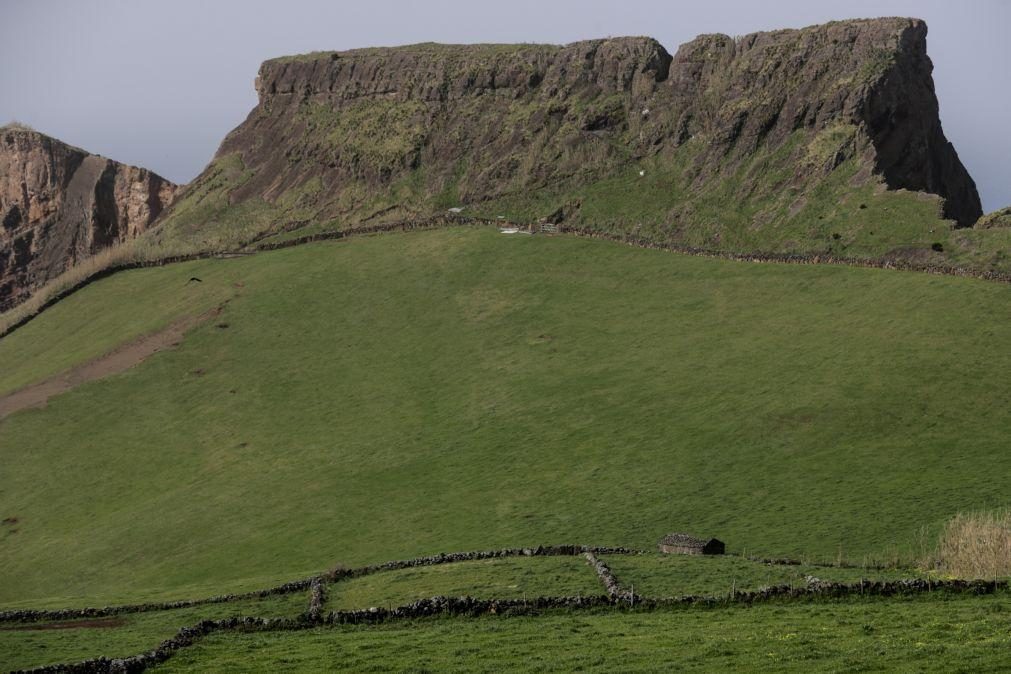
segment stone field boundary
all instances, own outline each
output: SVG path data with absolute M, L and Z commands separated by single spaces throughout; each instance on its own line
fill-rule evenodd
M 253 592 L 217 596 L 204 599 L 95 608 L 51 610 L 16 610 L 0 612 L 0 623 L 17 623 L 108 616 L 148 611 L 156 611 L 308 591 L 307 609 L 297 617 L 237 617 L 202 621 L 183 628 L 151 650 L 125 658 L 98 657 L 78 662 L 48 665 L 19 671 L 34 674 L 116 674 L 141 672 L 172 657 L 178 651 L 193 645 L 208 635 L 219 632 L 293 631 L 329 626 L 375 624 L 443 616 L 472 617 L 497 614 L 537 615 L 544 611 L 703 609 L 737 605 L 746 606 L 784 600 L 818 601 L 857 597 L 911 596 L 935 592 L 968 595 L 983 595 L 1008 591 L 1008 581 L 984 581 L 911 579 L 890 581 L 862 580 L 854 583 L 810 582 L 805 586 L 781 585 L 732 592 L 725 595 L 686 595 L 670 597 L 643 597 L 625 589 L 606 563 L 596 555 L 646 554 L 629 548 L 562 545 L 451 553 L 390 562 L 351 569 L 337 569 L 320 575 Z M 510 598 L 436 597 L 421 599 L 395 608 L 372 608 L 324 612 L 328 584 L 392 570 L 487 559 L 541 556 L 583 556 L 602 584 L 603 594 L 590 596 L 545 596 L 520 599 Z M 796 560 L 777 560 L 783 564 L 794 564 Z

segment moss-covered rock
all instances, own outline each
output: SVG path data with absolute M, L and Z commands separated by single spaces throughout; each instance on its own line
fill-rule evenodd
M 1011 207 L 1007 207 L 982 216 L 977 222 L 975 226 L 978 229 L 1007 228 L 1011 227 Z

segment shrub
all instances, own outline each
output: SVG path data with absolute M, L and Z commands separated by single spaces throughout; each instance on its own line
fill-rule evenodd
M 937 548 L 930 565 L 958 577 L 969 578 L 995 579 L 1011 575 L 1011 508 L 987 512 L 959 513 L 947 522 L 939 537 Z
M 0 128 L 5 129 L 19 130 L 26 131 L 35 131 L 31 126 L 21 122 L 17 120 L 12 120 Z
M 943 244 L 939 242 L 935 242 L 931 244 L 931 249 L 934 251 L 938 252 L 942 252 L 944 249 Z

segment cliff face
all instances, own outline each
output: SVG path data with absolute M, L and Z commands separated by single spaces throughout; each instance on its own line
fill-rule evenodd
M 797 31 L 791 30 L 752 34 L 736 40 L 721 35 L 701 37 L 681 47 L 673 61 L 671 84 L 680 129 L 707 133 L 715 139 L 710 157 L 754 152 L 764 139 L 776 146 L 794 131 L 821 131 L 840 124 L 855 127 L 856 141 L 828 158 L 837 164 L 858 149 L 889 188 L 922 191 L 944 197 L 944 214 L 964 227 L 971 226 L 982 211 L 975 184 L 942 132 L 926 46 L 927 24 L 906 18 L 833 23 Z
M 21 127 L 0 127 L 0 309 L 6 309 L 24 300 L 37 288 L 75 264 L 111 245 L 135 237 L 149 226 L 172 199 L 176 186 L 145 169 L 124 165 L 70 146 L 37 132 Z
M 720 247 L 808 249 L 831 245 L 833 238 L 869 250 L 890 244 L 869 240 L 888 215 L 937 222 L 939 210 L 962 226 L 970 226 L 982 213 L 975 186 L 940 129 L 923 21 L 881 18 L 743 36 L 705 35 L 681 47 L 673 57 L 650 37 L 595 40 L 565 45 L 425 45 L 314 54 L 264 62 L 256 82 L 260 103 L 223 142 L 215 159 L 167 215 L 164 235 L 215 241 L 236 240 L 306 220 L 337 228 L 432 213 L 456 205 L 473 212 L 567 221 Z M 941 199 L 879 196 L 884 187 L 939 195 Z M 847 219 L 859 206 L 863 220 L 855 227 Z

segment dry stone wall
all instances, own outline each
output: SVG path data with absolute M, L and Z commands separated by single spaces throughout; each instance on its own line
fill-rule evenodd
M 633 606 L 636 602 L 638 597 L 628 590 L 623 589 L 618 580 L 609 567 L 604 561 L 597 558 L 593 552 L 586 552 L 584 556 L 593 568 L 598 578 L 604 587 L 609 598 L 613 601 L 617 601 L 626 602 Z
M 305 616 L 308 621 L 313 622 L 319 622 L 327 596 L 327 583 L 320 577 L 311 579 L 310 592 L 309 604 Z
M 0 623 L 9 622 L 29 622 L 67 620 L 106 617 L 125 614 L 188 608 L 204 605 L 263 598 L 306 590 L 311 587 L 316 578 L 293 581 L 274 587 L 250 592 L 219 595 L 207 598 L 166 602 L 152 602 L 124 605 L 70 609 L 20 609 L 0 611 Z
M 319 576 L 297 580 L 266 589 L 243 593 L 219 595 L 209 598 L 168 602 L 154 602 L 137 604 L 73 609 L 19 609 L 0 612 L 0 622 L 31 622 L 102 617 L 139 612 L 169 610 L 203 605 L 262 598 L 306 590 L 310 592 L 309 606 L 305 615 L 319 614 L 326 599 L 326 583 L 386 571 L 467 561 L 512 557 L 565 556 L 575 556 L 587 553 L 606 554 L 636 554 L 640 551 L 622 547 L 567 545 L 542 546 L 447 553 L 395 561 L 349 569 L 338 569 Z
M 53 665 L 22 671 L 33 674 L 71 673 L 76 674 L 106 674 L 137 673 L 168 659 L 177 651 L 192 645 L 208 634 L 221 631 L 295 631 L 320 625 L 375 624 L 394 621 L 443 616 L 470 617 L 493 614 L 516 615 L 531 615 L 547 610 L 575 611 L 608 607 L 621 610 L 660 610 L 666 608 L 705 608 L 735 604 L 746 605 L 785 600 L 819 600 L 858 596 L 871 597 L 908 596 L 931 592 L 955 594 L 982 595 L 1008 591 L 1008 582 L 948 580 L 935 582 L 916 579 L 895 581 L 861 581 L 857 583 L 814 583 L 802 588 L 784 585 L 734 593 L 725 597 L 691 595 L 669 598 L 636 597 L 634 605 L 621 596 L 567 596 L 524 599 L 477 599 L 470 597 L 432 597 L 391 609 L 374 608 L 351 611 L 335 611 L 311 621 L 303 619 L 246 617 L 204 621 L 182 629 L 174 636 L 150 651 L 124 659 L 98 658 L 75 663 Z

